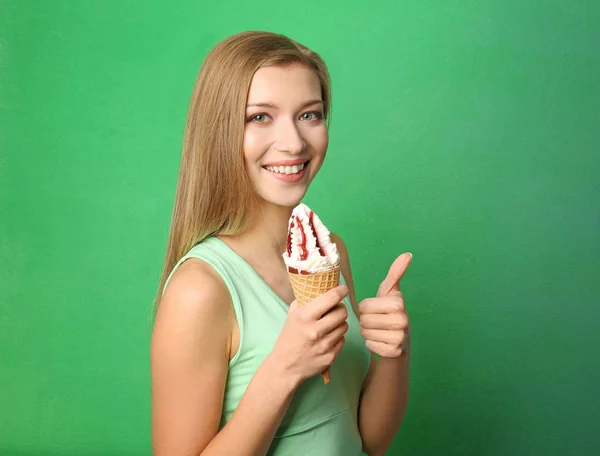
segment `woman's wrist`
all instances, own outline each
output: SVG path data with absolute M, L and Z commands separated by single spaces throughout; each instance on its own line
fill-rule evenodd
M 277 356 L 272 353 L 267 356 L 267 357 L 261 366 L 262 369 L 270 380 L 271 385 L 276 388 L 280 389 L 284 392 L 293 394 L 302 382 L 303 380 L 300 376 L 296 375 L 286 368 L 283 360 L 278 359 Z

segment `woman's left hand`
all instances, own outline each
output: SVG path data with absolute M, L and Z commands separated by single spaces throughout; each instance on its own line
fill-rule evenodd
M 364 299 L 359 305 L 361 333 L 366 340 L 366 346 L 373 352 L 385 358 L 397 358 L 402 354 L 405 342 L 408 338 L 409 319 L 405 307 L 404 298 L 400 288 L 400 281 L 407 269 L 412 259 L 412 254 L 404 253 L 397 258 L 392 265 L 387 276 L 378 289 L 376 297 Z

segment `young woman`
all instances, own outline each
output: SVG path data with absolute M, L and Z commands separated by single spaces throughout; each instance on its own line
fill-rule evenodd
M 376 296 L 357 305 L 347 251 L 341 238 L 332 236 L 341 254 L 342 284 L 304 306 L 297 307 L 282 256 L 286 244 L 287 224 L 293 208 L 301 201 L 324 160 L 328 144 L 328 117 L 331 105 L 329 73 L 322 59 L 314 52 L 284 36 L 263 32 L 243 32 L 221 42 L 208 54 L 197 79 L 190 104 L 166 260 L 157 299 L 157 310 L 151 346 L 153 447 L 155 455 L 337 455 L 384 454 L 399 427 L 406 408 L 408 392 L 408 320 L 399 283 L 411 259 L 411 254 L 401 254 L 391 267 Z M 320 374 L 331 365 L 331 383 L 324 385 Z

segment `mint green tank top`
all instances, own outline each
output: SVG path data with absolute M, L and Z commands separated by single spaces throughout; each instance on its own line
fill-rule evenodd
M 344 347 L 331 368 L 331 382 L 325 386 L 320 375 L 308 379 L 299 386 L 279 427 L 267 454 L 276 456 L 315 455 L 342 456 L 358 456 L 362 454 L 362 443 L 357 424 L 360 391 L 369 366 L 370 354 L 360 333 L 360 327 L 348 297 L 344 301 L 348 311 L 348 330 Z M 222 411 L 221 428 L 227 423 L 238 405 L 254 373 L 271 351 L 279 335 L 288 312 L 288 306 L 244 259 L 223 242 L 215 237 L 209 237 L 193 247 L 176 265 L 171 274 L 188 258 L 199 258 L 212 266 L 222 277 L 229 290 L 240 330 L 240 342 L 238 351 L 230 361 Z M 341 277 L 341 282 L 345 284 L 345 279 Z

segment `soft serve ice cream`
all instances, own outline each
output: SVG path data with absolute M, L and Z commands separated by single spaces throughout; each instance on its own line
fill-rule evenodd
M 317 215 L 304 204 L 300 204 L 293 211 L 288 224 L 287 248 L 283 255 L 284 260 L 289 272 L 297 274 L 314 274 L 339 267 L 340 259 L 336 244 L 331 242 L 329 230 L 325 227 Z
M 339 285 L 340 277 L 340 259 L 337 247 L 330 239 L 330 233 L 316 214 L 305 205 L 300 203 L 293 211 L 288 224 L 288 233 L 286 250 L 283 255 L 294 294 L 299 306 L 303 306 L 327 291 Z M 321 374 L 325 384 L 330 383 L 330 367 Z

